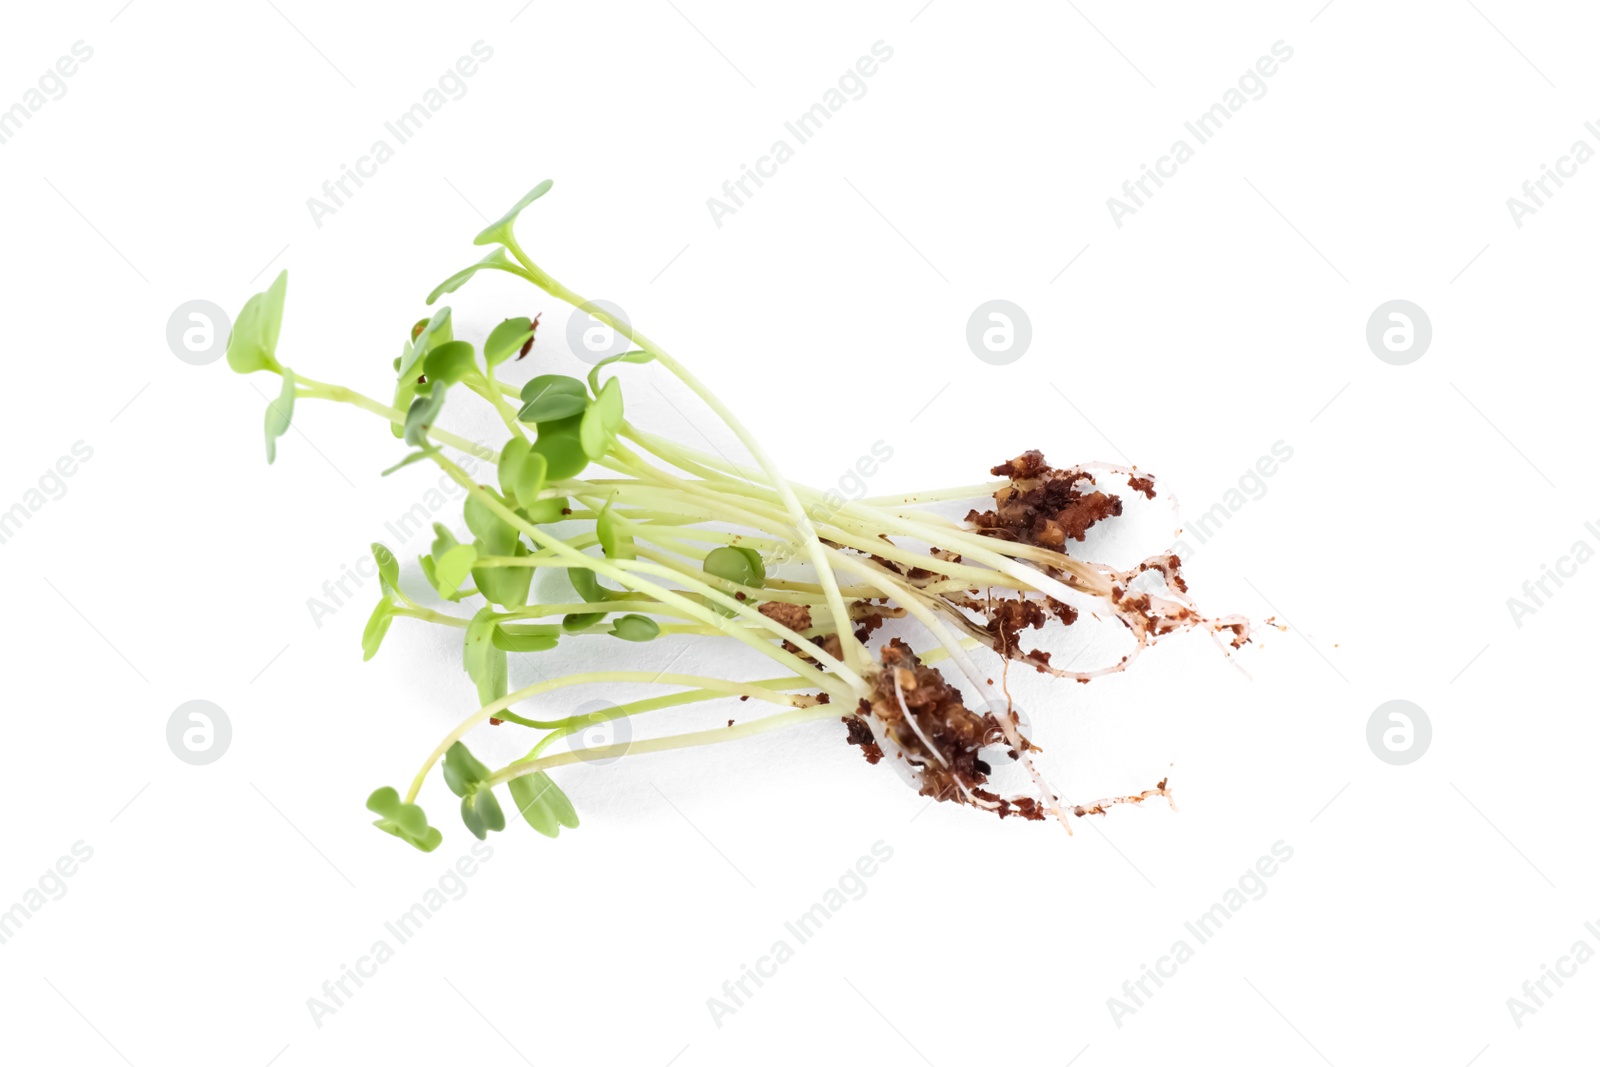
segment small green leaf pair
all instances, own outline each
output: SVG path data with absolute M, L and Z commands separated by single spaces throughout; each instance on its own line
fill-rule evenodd
M 249 298 L 236 319 L 226 345 L 226 358 L 231 369 L 244 375 L 259 370 L 282 371 L 275 355 L 280 332 L 287 285 L 287 270 L 280 272 L 268 289 Z
M 558 480 L 573 477 L 581 473 L 591 460 L 599 460 L 609 451 L 622 424 L 624 411 L 620 384 L 614 377 L 598 389 L 592 402 L 582 381 L 563 375 L 541 375 L 529 380 L 521 394 L 524 404 L 518 415 L 519 421 L 538 425 L 538 432 L 533 451 L 546 457 L 548 478 Z
M 557 837 L 562 826 L 571 829 L 578 828 L 579 820 L 570 800 L 544 771 L 512 778 L 507 783 L 514 802 L 525 820 L 538 832 L 548 837 Z
M 363 631 L 362 642 L 364 662 L 375 656 L 391 625 L 395 606 L 394 597 L 400 595 L 398 583 L 398 561 L 391 551 L 382 543 L 373 543 L 370 548 L 379 570 L 380 584 L 384 594 L 374 609 Z
M 480 706 L 488 704 L 505 696 L 508 690 L 508 672 L 506 652 L 494 639 L 499 618 L 491 608 L 486 607 L 479 610 L 467 626 L 464 644 L 464 668 L 477 687 Z
M 279 373 L 283 379 L 279 396 L 268 404 L 264 420 L 266 452 L 269 465 L 275 461 L 277 439 L 286 433 L 291 423 L 294 405 L 296 380 L 292 372 L 278 362 L 276 355 L 286 294 L 287 272 L 281 271 L 269 288 L 250 297 L 241 310 L 227 341 L 226 358 L 231 369 L 244 375 L 262 369 Z
M 475 245 L 499 245 L 480 261 L 456 272 L 439 284 L 429 295 L 426 302 L 431 305 L 442 295 L 457 290 L 480 271 L 488 269 L 504 271 L 536 281 L 534 276 L 506 256 L 507 248 L 515 249 L 514 225 L 521 211 L 546 193 L 554 184 L 547 178 L 517 202 L 510 211 L 479 233 L 474 240 Z
M 517 508 L 531 515 L 533 510 L 538 510 L 541 517 L 531 521 L 542 522 L 555 521 L 547 516 L 549 508 L 539 509 L 537 505 L 553 501 L 540 502 L 538 498 L 546 484 L 548 465 L 545 456 L 533 451 L 531 443 L 519 437 L 511 440 L 503 447 L 497 471 L 502 493 Z M 554 517 L 559 517 L 560 512 L 557 508 Z
M 503 812 L 491 789 L 485 784 L 491 773 L 488 767 L 475 758 L 461 741 L 457 741 L 447 750 L 443 763 L 443 772 L 447 785 L 453 793 L 462 798 L 461 815 L 466 826 L 479 841 L 485 839 L 488 832 L 505 830 L 506 821 Z
M 420 321 L 412 327 L 412 332 L 395 363 L 397 378 L 393 407 L 407 413 L 404 426 L 391 426 L 393 434 L 420 448 L 426 444 L 425 430 L 437 417 L 444 403 L 444 391 L 423 387 L 427 368 L 425 359 L 434 348 L 451 343 L 453 338 L 450 307 L 443 307 L 429 319 Z
M 530 552 L 520 537 L 519 531 L 476 494 L 471 494 L 464 503 L 464 518 L 469 529 L 477 538 L 473 545 L 477 557 L 524 557 Z M 534 568 L 523 566 L 474 566 L 472 572 L 477 588 L 490 602 L 506 607 L 520 607 L 526 603 Z M 486 486 L 480 486 L 484 493 L 493 495 L 494 491 Z M 504 506 L 513 507 L 509 501 L 500 500 Z
M 535 201 L 547 193 L 553 185 L 553 180 L 545 179 L 524 196 L 504 215 L 479 233 L 474 239 L 474 245 L 500 244 L 510 247 L 515 247 L 514 225 L 521 212 Z
M 477 558 L 477 548 L 473 545 L 459 545 L 451 532 L 442 523 L 434 523 L 435 536 L 429 554 L 418 558 L 426 579 L 442 599 L 455 602 L 476 590 L 472 589 L 463 590 L 461 587 Z
M 445 339 L 428 349 L 420 364 L 422 382 L 402 378 L 398 390 L 410 392 L 413 396 L 407 411 L 402 433 L 406 443 L 422 449 L 428 445 L 428 433 L 442 412 L 449 387 L 461 381 L 465 376 L 477 374 L 474 348 L 470 343 Z M 441 314 L 449 313 L 447 307 Z
M 547 479 L 560 480 L 577 476 L 589 465 L 581 437 L 583 417 L 589 406 L 589 398 L 583 383 L 577 379 L 562 375 L 540 375 L 526 383 L 521 394 L 524 403 L 518 414 L 519 421 L 537 425 L 537 436 L 530 450 L 545 459 Z
M 523 271 L 508 258 L 504 247 L 497 247 L 481 260 L 455 273 L 432 290 L 426 299 L 426 303 L 431 306 L 440 296 L 457 290 L 480 271 L 487 269 L 499 270 L 523 276 Z
M 529 522 L 537 525 L 559 521 L 567 511 L 567 500 L 562 497 L 539 498 L 546 487 L 548 462 L 543 454 L 534 451 L 532 444 L 520 437 L 511 439 L 503 448 L 498 468 L 498 477 L 506 504 Z
M 514 225 L 521 211 L 546 193 L 554 183 L 547 178 L 517 202 L 510 211 L 479 233 L 474 240 L 475 245 L 498 245 L 488 255 L 476 263 L 457 271 L 434 288 L 427 297 L 427 304 L 432 305 L 440 296 L 457 290 L 482 270 L 498 270 L 535 280 L 529 272 L 507 257 L 507 248 L 515 249 Z M 517 348 L 527 339 L 517 342 Z
M 366 808 L 380 816 L 374 823 L 378 828 L 403 840 L 424 852 L 431 852 L 443 841 L 440 829 L 429 826 L 423 809 L 415 804 L 403 803 L 394 788 L 386 786 L 374 791 L 366 801 Z

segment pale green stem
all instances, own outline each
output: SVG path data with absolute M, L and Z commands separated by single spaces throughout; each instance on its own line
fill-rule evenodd
M 739 740 L 760 734 L 824 719 L 837 719 L 841 716 L 840 708 L 829 705 L 821 705 L 777 714 L 728 727 L 651 739 L 635 740 L 615 745 L 571 751 L 513 763 L 493 773 L 486 784 L 492 788 L 514 778 L 573 763 L 619 758 L 628 755 L 706 746 Z
M 792 488 L 755 438 L 723 403 L 688 370 L 632 325 L 618 320 L 603 309 L 589 305 L 588 311 L 636 344 L 693 391 L 731 429 L 765 473 L 777 491 L 802 537 L 805 549 L 816 571 L 836 618 L 848 618 L 847 612 L 824 549 L 810 520 Z M 508 233 L 507 247 L 532 276 L 535 284 L 577 308 L 589 304 L 582 297 L 556 280 L 532 262 Z M 858 676 L 870 666 L 870 656 L 848 629 L 840 635 L 845 658 L 863 695 L 867 686 Z
M 323 399 L 350 404 L 378 415 L 396 425 L 404 427 L 405 413 L 346 387 L 328 384 L 297 376 L 297 384 L 309 386 L 308 390 L 297 394 L 298 398 Z M 431 438 L 480 459 L 497 463 L 500 453 L 496 450 L 435 427 L 426 432 Z
M 607 683 L 631 683 L 687 686 L 797 707 L 816 698 L 785 696 L 759 686 L 700 676 L 641 671 L 637 672 L 594 672 L 575 674 L 532 684 L 510 693 L 482 707 L 451 730 L 430 755 L 412 782 L 405 798 L 406 803 L 414 802 L 431 769 L 453 744 L 473 728 L 514 704 L 540 694 L 577 685 Z M 551 728 L 549 723 L 529 720 L 540 728 Z

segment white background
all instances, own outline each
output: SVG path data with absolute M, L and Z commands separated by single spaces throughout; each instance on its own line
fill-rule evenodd
M 1505 1003 L 1600 921 L 1592 827 L 1594 567 L 1583 567 L 1518 627 L 1506 604 L 1600 520 L 1591 471 L 1593 249 L 1600 165 L 1585 167 L 1519 229 L 1505 203 L 1599 119 L 1592 13 L 1582 5 L 1334 0 L 1331 4 L 873 3 L 342 4 L 112 1 L 12 7 L 0 45 L 0 108 L 12 105 L 80 39 L 94 54 L 0 151 L 8 347 L 1 509 L 18 503 L 78 440 L 94 453 L 5 544 L 7 762 L 0 909 L 19 902 L 78 840 L 94 853 L 0 950 L 6 1058 L 12 1062 L 306 1064 L 352 1062 L 1059 1064 L 1574 1062 L 1589 1054 L 1600 965 L 1584 966 L 1518 1027 Z M 164 341 L 169 314 L 194 298 L 235 310 L 284 266 L 292 278 L 280 356 L 303 373 L 387 396 L 391 360 L 431 285 L 478 255 L 472 234 L 543 177 L 557 182 L 519 231 L 534 258 L 585 295 L 613 300 L 748 418 L 791 477 L 830 486 L 878 439 L 893 448 L 872 493 L 968 482 L 1025 447 L 1056 461 L 1125 460 L 1160 473 L 1192 519 L 1219 501 L 1280 440 L 1294 453 L 1187 567 L 1203 607 L 1286 621 L 1231 662 L 1195 634 L 1156 647 L 1130 673 L 1084 686 L 1019 680 L 1049 775 L 1076 797 L 1137 790 L 1170 773 L 1181 811 L 1149 804 L 1064 832 L 925 801 L 844 745 L 839 725 L 561 774 L 584 825 L 552 842 L 513 825 L 455 899 L 319 1027 L 308 1008 L 471 844 L 436 776 L 422 794 L 447 842 L 428 856 L 372 831 L 361 801 L 378 784 L 403 785 L 439 736 L 477 704 L 453 638 L 401 621 L 374 662 L 359 657 L 372 584 L 318 627 L 306 605 L 432 484 L 421 467 L 379 480 L 402 450 L 377 421 L 352 409 L 303 403 L 271 469 L 261 461 L 262 379 L 181 363 Z M 894 50 L 866 87 L 719 229 L 705 205 L 880 40 Z M 419 134 L 319 228 L 305 206 L 480 39 L 494 54 Z M 879 840 L 894 851 L 866 888 L 720 1027 L 706 1005 Z M 1294 50 L 1265 87 L 1120 229 L 1105 205 L 1280 40 Z M 503 316 L 543 311 L 545 328 L 518 374 L 585 369 L 566 348 L 563 307 L 510 278 L 491 278 L 456 294 L 458 333 L 476 339 Z M 630 417 L 691 444 L 732 445 L 656 367 L 628 370 Z M 1009 367 L 980 363 L 963 337 L 972 309 L 995 297 L 1027 309 L 1033 345 Z M 234 739 L 221 761 L 192 768 L 166 748 L 168 715 L 197 697 L 227 710 Z M 1397 297 L 1425 308 L 1435 336 L 1420 361 L 1391 367 L 1366 347 L 1367 316 Z M 1390 767 L 1367 749 L 1368 716 L 1396 697 L 1426 709 L 1434 741 L 1417 763 Z M 1280 840 L 1294 855 L 1208 944 L 1184 931 Z M 1196 955 L 1119 1027 L 1106 1002 L 1183 937 Z M 1171 543 L 1171 516 L 1146 509 L 1140 553 Z M 522 751 L 505 726 L 476 742 L 497 763 Z M 671 659 L 666 641 L 625 651 L 646 669 Z M 415 588 L 422 538 L 397 547 Z

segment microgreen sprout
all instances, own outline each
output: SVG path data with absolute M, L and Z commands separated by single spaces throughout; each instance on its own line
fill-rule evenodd
M 498 369 L 529 354 L 539 317 L 510 317 L 491 328 L 481 350 L 457 338 L 448 305 L 411 325 L 395 360 L 391 403 L 297 374 L 279 361 L 278 340 L 287 289 L 286 272 L 244 305 L 228 341 L 227 361 L 238 373 L 276 372 L 283 382 L 264 419 L 269 463 L 300 402 L 345 403 L 379 417 L 408 448 L 383 475 L 430 463 L 463 489 L 464 541 L 443 522 L 418 565 L 439 607 L 425 607 L 401 588 L 399 561 L 385 545 L 373 544 L 382 594 L 362 633 L 363 656 L 373 658 L 397 619 L 457 629 L 477 707 L 437 742 L 404 792 L 385 785 L 366 800 L 379 828 L 427 852 L 443 839 L 416 801 L 436 764 L 459 803 L 461 822 L 480 840 L 519 818 L 547 837 L 579 825 L 576 811 L 548 772 L 573 763 L 735 742 L 768 731 L 843 720 L 845 738 L 875 764 L 887 758 L 922 794 L 1006 815 L 1062 821 L 1169 793 L 1166 780 L 1140 793 L 1085 803 L 1065 801 L 1040 771 L 1016 710 L 970 653 L 981 651 L 1038 672 L 1082 682 L 1125 668 L 1151 642 L 1198 627 L 1238 649 L 1250 636 L 1243 618 L 1203 616 L 1189 599 L 1176 556 L 1160 554 L 1124 571 L 1067 553 L 1090 527 L 1122 515 L 1122 499 L 1104 487 L 1117 481 L 1153 500 L 1157 482 L 1134 470 L 1102 464 L 1056 469 L 1034 450 L 991 469 L 992 481 L 950 489 L 843 503 L 783 477 L 745 426 L 691 373 L 646 336 L 556 281 L 528 257 L 514 233 L 521 212 L 550 189 L 546 180 L 474 239 L 492 252 L 444 280 L 426 297 L 429 306 L 486 270 L 511 274 L 605 322 L 636 347 L 596 364 L 584 379 L 539 372 L 519 388 L 498 380 Z M 543 712 L 560 690 L 600 685 L 668 689 L 610 709 L 605 718 L 670 717 L 669 708 L 734 697 L 771 710 L 720 729 L 665 733 L 585 751 L 572 741 L 594 718 Z M 737 464 L 651 432 L 628 419 L 619 371 L 651 364 L 680 380 L 744 444 L 755 464 Z M 773 661 L 783 674 L 760 680 L 617 669 L 632 658 L 628 644 L 659 640 L 736 642 Z M 1109 663 L 1078 670 L 1055 667 L 1046 652 L 1022 647 L 1023 630 L 1073 626 L 1083 609 L 1115 621 L 1133 639 L 1129 651 Z M 568 641 L 594 642 L 595 669 L 511 689 L 508 656 L 538 655 Z M 438 426 L 441 413 L 473 395 L 489 405 L 508 437 L 493 453 Z M 505 726 L 532 731 L 526 755 L 496 770 L 476 759 L 464 739 L 480 727 Z M 1032 781 L 1033 794 L 1004 798 L 990 788 L 990 748 L 1018 762 Z M 886 620 L 902 620 L 928 644 L 920 654 L 898 635 L 872 652 L 867 641 Z M 551 602 L 529 601 L 540 568 L 564 572 L 563 594 Z M 983 498 L 994 504 L 959 521 L 936 511 L 943 504 Z M 459 462 L 461 455 L 494 462 L 494 485 L 482 484 Z M 515 809 L 509 817 L 495 793 L 503 785 Z

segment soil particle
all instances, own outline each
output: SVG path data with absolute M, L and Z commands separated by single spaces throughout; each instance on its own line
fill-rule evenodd
M 858 716 L 846 716 L 841 719 L 847 726 L 847 743 L 860 747 L 864 756 L 869 764 L 877 764 L 883 757 L 883 751 L 876 741 L 869 725 Z
M 796 632 L 808 629 L 812 626 L 811 612 L 808 606 L 801 604 L 794 604 L 777 601 L 767 601 L 758 606 L 759 613 Z
M 1018 457 L 991 469 L 991 473 L 1011 478 L 1011 484 L 995 492 L 995 509 L 983 512 L 971 510 L 965 518 L 982 534 L 1051 549 L 1061 550 L 1067 539 L 1083 542 L 1087 531 L 1099 521 L 1122 514 L 1122 499 L 1094 488 L 1094 476 L 1078 468 L 1059 470 L 1049 467 L 1041 453 L 1032 449 Z
M 858 620 L 859 624 L 854 630 L 854 634 L 858 642 L 865 643 L 873 632 L 882 626 L 884 621 L 883 616 L 873 613 L 864 616 Z
M 872 677 L 874 692 L 870 701 L 863 701 L 863 713 L 871 712 L 886 736 L 919 767 L 922 795 L 958 801 L 986 782 L 990 766 L 977 755 L 987 740 L 1002 730 L 992 713 L 980 715 L 964 707 L 960 691 L 949 684 L 938 670 L 920 663 L 911 648 L 897 637 L 880 649 L 883 669 Z

